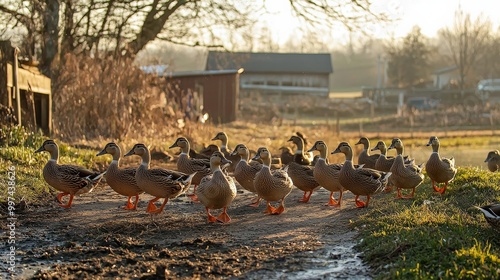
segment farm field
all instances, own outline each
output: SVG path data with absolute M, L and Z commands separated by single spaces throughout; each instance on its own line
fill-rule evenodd
M 396 201 L 394 193 L 384 193 L 374 196 L 367 209 L 355 209 L 353 194 L 346 192 L 341 210 L 327 207 L 328 191 L 321 189 L 314 193 L 308 204 L 298 202 L 304 193 L 295 188 L 286 200 L 287 212 L 278 216 L 265 215 L 263 203 L 257 208 L 248 207 L 252 194 L 240 189 L 228 212 L 232 219 L 230 224 L 208 224 L 203 206 L 192 202 L 184 195 L 169 201 L 163 213 L 154 216 L 146 213 L 145 209 L 150 196 L 142 194 L 137 212 L 120 209 L 127 200 L 102 184 L 91 193 L 76 197 L 70 210 L 57 207 L 54 191 L 42 180 L 41 170 L 48 159 L 48 154 L 32 154 L 44 140 L 37 136 L 19 136 L 17 145 L 8 145 L 0 150 L 0 167 L 5 170 L 12 165 L 16 166 L 17 199 L 24 201 L 16 206 L 16 254 L 18 260 L 15 279 L 315 279 L 341 278 L 346 279 L 468 278 L 499 278 L 498 239 L 475 206 L 500 201 L 500 173 L 487 172 L 484 160 L 488 151 L 500 147 L 499 139 L 490 130 L 473 136 L 469 132 L 437 133 L 442 143 L 441 155 L 456 157 L 460 173 L 443 196 L 433 192 L 428 177 L 417 189 L 415 199 Z M 281 126 L 238 122 L 216 127 L 209 125 L 186 127 L 184 135 L 189 136 L 195 149 L 217 142 L 209 141 L 221 130 L 229 135 L 229 147 L 245 142 L 253 151 L 264 145 L 276 152 L 280 146 L 294 147 L 286 140 L 297 131 L 302 132 L 309 140 L 308 148 L 317 140 L 325 140 L 331 152 L 340 141 L 348 141 L 353 147 L 359 138 L 359 131 L 345 132 L 339 135 L 322 127 L 285 125 Z M 60 162 L 84 165 L 93 169 L 104 170 L 112 158 L 94 156 L 109 139 L 60 144 L 61 154 Z M 135 142 L 143 142 L 167 153 L 173 158 L 169 161 L 154 160 L 151 166 L 174 169 L 177 150 L 167 150 L 177 136 L 162 132 L 139 140 L 131 137 L 119 143 L 127 151 Z M 430 134 L 420 133 L 411 138 L 404 133 L 405 153 L 415 158 L 418 163 L 425 161 L 432 151 L 426 145 Z M 395 134 L 385 134 L 368 135 L 374 145 L 377 140 L 390 141 Z M 123 166 L 137 166 L 139 159 L 134 157 L 123 160 Z M 330 155 L 330 162 L 342 162 L 342 156 Z M 361 149 L 358 144 L 355 148 L 355 158 Z M 2 221 L 6 220 L 6 211 L 2 211 Z M 9 230 L 3 222 L 2 231 Z

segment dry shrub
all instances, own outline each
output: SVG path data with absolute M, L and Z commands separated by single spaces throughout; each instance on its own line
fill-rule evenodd
M 177 119 L 184 117 L 181 108 L 182 93 L 173 85 L 166 84 L 162 79 L 155 76 L 145 74 L 133 64 L 133 60 L 129 58 L 114 58 L 96 59 L 88 57 L 78 57 L 70 54 L 66 56 L 58 72 L 53 81 L 54 135 L 61 139 L 72 141 L 86 139 L 104 138 L 122 140 L 131 134 L 138 135 L 152 135 L 161 131 L 176 133 L 179 129 Z

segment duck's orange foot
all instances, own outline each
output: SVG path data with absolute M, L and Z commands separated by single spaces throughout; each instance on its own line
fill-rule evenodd
M 325 206 L 338 207 L 340 207 L 340 201 L 336 201 L 333 197 L 330 197 L 329 202 L 325 204 Z
M 362 201 L 356 201 L 355 203 L 357 208 L 362 208 L 366 207 L 366 204 Z
M 122 209 L 127 210 L 135 210 L 137 209 L 133 206 L 135 205 L 130 204 L 126 204 L 128 205 L 122 206 Z
M 313 191 L 305 191 L 304 194 L 303 198 L 300 199 L 299 202 L 307 203 L 309 201 Z M 306 194 L 309 193 L 309 195 Z
M 402 195 L 401 191 L 402 190 L 398 188 L 397 190 L 397 194 L 396 198 L 399 199 L 412 199 L 414 196 L 415 189 L 413 188 L 411 193 L 410 194 L 406 196 Z
M 70 194 L 70 196 L 69 200 L 67 204 L 62 204 L 64 203 L 59 204 L 60 207 L 67 209 L 71 208 L 73 197 L 74 199 L 74 195 Z
M 207 217 L 207 221 L 210 223 L 213 223 L 217 221 L 216 217 L 212 216 L 214 215 L 210 215 Z
M 197 195 L 193 193 L 194 194 L 189 194 L 187 195 L 193 202 L 198 203 L 200 202 L 198 199 Z
M 281 205 L 277 208 L 276 208 L 272 214 L 275 215 L 279 215 L 283 213 L 284 211 L 285 213 L 285 209 L 283 205 Z
M 446 190 L 446 186 L 445 186 L 441 188 L 437 187 L 438 186 L 433 186 L 433 188 L 435 192 L 439 192 L 440 194 L 444 194 Z
M 269 203 L 268 201 L 266 209 L 263 212 L 263 213 L 268 214 L 274 214 L 274 213 L 276 210 L 276 208 L 272 207 Z
M 393 189 L 393 187 L 391 186 L 387 186 L 384 190 L 383 192 L 386 193 L 390 193 Z
M 131 201 L 131 196 L 129 196 L 128 199 L 127 204 L 125 206 L 121 207 L 126 210 L 136 210 L 137 204 L 137 200 L 135 204 L 132 204 Z
M 69 193 L 62 192 L 60 193 L 56 196 L 57 201 L 61 204 L 64 205 L 63 201 L 62 203 L 62 198 L 65 196 L 69 195 Z
M 156 210 L 157 212 L 159 208 L 157 208 L 155 204 L 153 203 L 159 199 L 157 198 L 153 199 L 148 203 L 148 206 L 146 210 L 147 213 L 156 213 Z
M 228 223 L 232 220 L 231 219 L 227 213 L 225 212 L 221 213 L 217 218 L 217 222 L 218 221 L 222 223 Z
M 355 204 L 357 208 L 364 208 L 368 206 L 369 198 L 370 197 L 367 197 L 367 201 L 365 202 L 362 201 L 358 199 L 359 197 L 359 196 L 358 194 L 355 198 Z
M 153 203 L 153 207 L 149 207 L 149 205 L 146 211 L 148 213 L 158 213 L 159 209 L 160 208 L 157 208 Z

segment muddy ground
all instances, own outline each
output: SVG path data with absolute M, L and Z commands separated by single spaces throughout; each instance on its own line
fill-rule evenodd
M 350 222 L 367 210 L 354 208 L 353 195 L 346 192 L 341 210 L 323 205 L 328 201 L 328 192 L 322 188 L 314 194 L 308 204 L 297 202 L 303 196 L 300 190 L 294 189 L 286 201 L 287 212 L 278 216 L 263 215 L 264 203 L 258 208 L 247 207 L 253 195 L 241 189 L 227 212 L 233 220 L 228 224 L 208 224 L 202 204 L 191 202 L 187 196 L 181 196 L 168 202 L 163 213 L 153 216 L 145 212 L 150 195 L 141 195 L 138 211 L 129 211 L 121 209 L 127 199 L 113 192 L 109 186 L 102 184 L 91 193 L 76 197 L 70 210 L 58 207 L 53 194 L 48 194 L 18 213 L 17 235 L 16 239 L 17 271 L 14 279 L 333 279 L 370 279 L 370 272 L 354 249 L 356 233 Z M 376 207 L 377 197 L 370 202 Z M 2 221 L 7 220 L 2 210 Z

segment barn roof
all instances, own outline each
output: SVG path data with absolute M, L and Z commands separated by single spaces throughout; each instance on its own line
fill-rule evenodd
M 262 53 L 240 52 L 235 53 L 210 51 L 207 60 L 207 70 L 235 69 L 244 68 L 246 73 L 264 72 L 267 73 L 305 73 L 328 74 L 333 72 L 331 57 L 330 53 L 318 53 L 314 54 L 298 53 Z
M 163 76 L 167 77 L 171 77 L 173 78 L 178 77 L 199 76 L 206 76 L 221 75 L 236 74 L 240 74 L 245 70 L 241 68 L 239 69 L 234 69 L 218 70 L 214 70 L 198 71 L 200 70 L 190 71 L 174 72 L 163 75 Z

